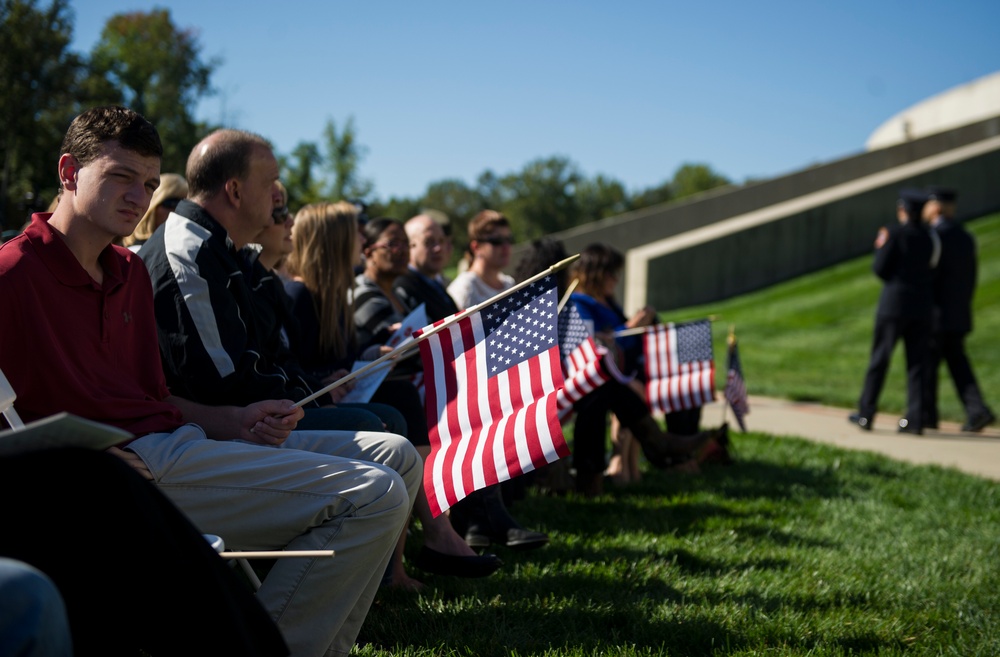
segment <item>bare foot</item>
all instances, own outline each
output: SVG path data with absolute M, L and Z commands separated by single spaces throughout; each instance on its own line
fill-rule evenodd
M 395 590 L 414 592 L 423 592 L 427 587 L 425 584 L 411 577 L 401 568 L 398 573 L 394 568 L 388 588 Z
M 624 460 L 621 455 L 616 454 L 609 459 L 609 464 L 604 473 L 608 477 L 617 485 L 626 485 L 632 482 L 632 478 L 627 468 L 625 468 Z

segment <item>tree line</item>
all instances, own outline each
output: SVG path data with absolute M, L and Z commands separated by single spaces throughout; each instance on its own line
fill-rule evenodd
M 74 16 L 67 0 L 53 0 L 43 7 L 37 0 L 0 0 L 0 123 L 0 223 L 3 229 L 18 229 L 32 212 L 44 210 L 59 191 L 53 165 L 64 133 L 72 118 L 91 105 L 120 104 L 137 110 L 157 126 L 164 143 L 163 171 L 183 172 L 190 146 L 221 125 L 194 118 L 197 102 L 216 93 L 211 78 L 223 63 L 219 58 L 204 57 L 196 28 L 176 26 L 167 8 L 123 13 L 109 17 L 96 44 L 88 54 L 70 51 Z M 309 201 L 349 199 L 366 204 L 369 216 L 391 216 L 404 220 L 429 207 L 455 218 L 456 240 L 464 239 L 463 222 L 487 207 L 508 215 L 517 240 L 526 240 L 632 210 L 673 200 L 732 182 L 705 164 L 687 163 L 661 184 L 631 192 L 619 180 L 600 174 L 589 178 L 568 158 L 556 156 L 533 159 L 519 171 L 500 174 L 486 169 L 472 185 L 458 178 L 433 181 L 419 198 L 377 198 L 373 183 L 362 176 L 361 164 L 368 150 L 359 142 L 354 116 L 339 123 L 329 118 L 318 141 L 302 141 L 288 153 L 277 153 L 293 210 Z

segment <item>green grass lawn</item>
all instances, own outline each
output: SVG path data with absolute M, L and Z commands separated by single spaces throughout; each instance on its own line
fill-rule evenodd
M 497 549 L 506 563 L 499 573 L 480 580 L 462 580 L 411 572 L 431 586 L 421 595 L 380 590 L 359 638 L 359 654 L 372 657 L 405 656 L 699 656 L 1000 656 L 1000 483 L 933 466 L 913 466 L 868 453 L 846 451 L 801 440 L 751 433 L 733 435 L 734 465 L 706 467 L 700 476 L 648 471 L 641 485 L 608 491 L 601 498 L 549 497 L 533 492 L 513 506 L 514 515 L 527 526 L 549 532 L 551 545 L 526 554 Z M 735 323 L 749 392 L 853 407 L 867 361 L 879 282 L 870 271 L 870 256 L 726 302 L 670 313 L 668 321 L 714 316 L 719 386 L 723 385 L 727 325 Z M 1000 353 L 991 340 L 1000 324 L 1000 214 L 970 223 L 980 245 L 980 285 L 976 300 L 976 330 L 968 344 L 987 400 L 996 404 L 1000 371 Z M 898 413 L 903 407 L 902 352 L 898 352 L 883 397 L 883 410 Z M 941 393 L 943 418 L 961 421 L 961 410 L 945 375 Z M 418 524 L 407 552 L 421 545 Z
M 652 472 L 636 487 L 609 491 L 599 499 L 531 496 L 514 505 L 514 512 L 526 525 L 550 532 L 551 545 L 523 554 L 500 549 L 505 568 L 487 579 L 464 580 L 413 573 L 433 587 L 424 595 L 380 592 L 361 633 L 362 655 L 541 655 L 575 657 L 595 655 L 828 655 L 1000 655 L 1000 546 L 1000 484 L 936 467 L 904 465 L 879 456 L 759 434 L 736 435 L 737 464 L 710 467 L 697 476 Z
M 806 401 L 814 401 L 846 408 L 856 407 L 869 357 L 876 304 L 882 283 L 871 271 L 872 256 L 868 255 L 767 289 L 721 302 L 662 314 L 665 320 L 680 321 L 715 315 L 714 331 L 718 386 L 725 386 L 726 335 L 730 324 L 735 325 L 744 373 L 750 393 Z M 1000 406 L 1000 349 L 996 337 L 1000 331 L 1000 213 L 976 220 L 966 225 L 977 239 L 979 251 L 979 284 L 974 302 L 974 330 L 967 340 L 967 350 L 987 404 Z M 905 408 L 905 360 L 901 343 L 897 346 L 881 399 L 880 410 L 900 415 Z M 941 418 L 946 420 L 965 421 L 964 413 L 945 367 L 942 363 L 940 394 Z

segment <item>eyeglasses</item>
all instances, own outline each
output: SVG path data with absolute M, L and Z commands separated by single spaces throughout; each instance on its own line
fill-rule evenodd
M 481 243 L 486 243 L 493 246 L 512 245 L 514 244 L 514 239 L 511 237 L 489 237 L 485 238 L 474 240 Z
M 408 243 L 404 240 L 393 239 L 388 242 L 376 243 L 371 246 L 370 249 L 386 248 L 392 251 L 398 251 L 408 246 Z
M 184 199 L 176 197 L 167 198 L 160 202 L 159 206 L 169 210 L 175 209 L 179 202 Z
M 272 219 L 276 225 L 282 225 L 287 222 L 290 217 L 290 213 L 287 206 L 283 206 L 272 210 Z

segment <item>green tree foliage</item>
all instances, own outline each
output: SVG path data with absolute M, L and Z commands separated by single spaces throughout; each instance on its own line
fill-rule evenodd
M 326 151 L 325 164 L 333 176 L 332 183 L 328 189 L 327 197 L 333 201 L 342 200 L 364 200 L 373 192 L 373 183 L 360 177 L 360 163 L 367 151 L 357 140 L 353 117 L 349 117 L 339 132 L 333 119 L 328 120 L 323 132 L 323 140 Z
M 316 145 L 302 142 L 285 161 L 283 178 L 288 186 L 293 205 L 325 198 L 331 200 L 347 199 L 366 200 L 369 204 L 369 215 L 393 217 L 404 221 L 426 208 L 438 210 L 451 217 L 454 242 L 459 253 L 467 241 L 466 223 L 478 212 L 487 208 L 501 211 L 509 218 L 516 240 L 524 241 L 637 209 L 662 203 L 731 183 L 705 164 L 685 164 L 676 171 L 673 179 L 631 195 L 620 181 L 602 174 L 589 179 L 567 157 L 555 156 L 533 160 L 518 171 L 500 176 L 487 168 L 472 186 L 459 179 L 451 178 L 431 183 L 423 195 L 416 198 L 393 197 L 386 201 L 368 198 L 373 190 L 371 182 L 359 176 L 359 163 L 367 150 L 357 142 L 354 121 L 351 117 L 340 132 L 331 119 L 324 130 L 325 157 Z M 314 178 L 317 168 L 329 174 L 325 180 Z
M 317 202 L 322 199 L 321 185 L 322 181 L 318 174 L 323 161 L 323 157 L 315 143 L 305 142 L 300 142 L 288 158 L 281 158 L 282 168 L 284 172 L 282 178 L 287 190 L 289 207 L 295 210 L 306 204 Z
M 633 201 L 622 183 L 600 174 L 592 179 L 584 179 L 576 184 L 575 196 L 583 221 L 588 222 L 624 213 L 632 209 Z
M 80 58 L 66 50 L 72 36 L 72 13 L 66 0 L 54 0 L 46 7 L 39 7 L 35 0 L 0 0 L 0 135 L 0 156 L 3 168 L 0 177 L 0 224 L 5 228 L 20 228 L 31 211 L 43 210 L 58 191 L 54 155 L 58 150 L 66 127 L 79 110 L 77 81 L 83 66 Z
M 637 209 L 649 207 L 670 201 L 674 199 L 671 181 L 666 181 L 659 185 L 648 188 L 639 192 L 632 196 L 631 202 L 633 209 Z
M 194 119 L 193 112 L 199 100 L 214 92 L 210 84 L 211 75 L 220 63 L 218 59 L 202 60 L 197 30 L 190 28 L 180 28 L 175 25 L 168 9 L 154 9 L 148 12 L 132 12 L 115 15 L 108 20 L 97 43 L 91 53 L 90 61 L 92 78 L 88 83 L 91 96 L 103 96 L 102 102 L 124 104 L 146 117 L 157 127 L 164 145 L 163 171 L 183 172 L 190 149 L 209 131 L 208 127 Z
M 500 179 L 501 206 L 493 208 L 502 210 L 509 219 L 515 234 L 521 239 L 530 239 L 576 226 L 581 223 L 582 213 L 576 197 L 576 187 L 584 179 L 578 168 L 565 157 L 551 157 L 546 159 L 538 159 L 528 163 L 521 172 L 509 175 Z
M 676 171 L 671 184 L 671 188 L 674 199 L 678 199 L 712 189 L 717 187 L 731 184 L 730 180 L 724 176 L 712 170 L 708 164 L 696 164 L 688 163 L 683 165 Z

